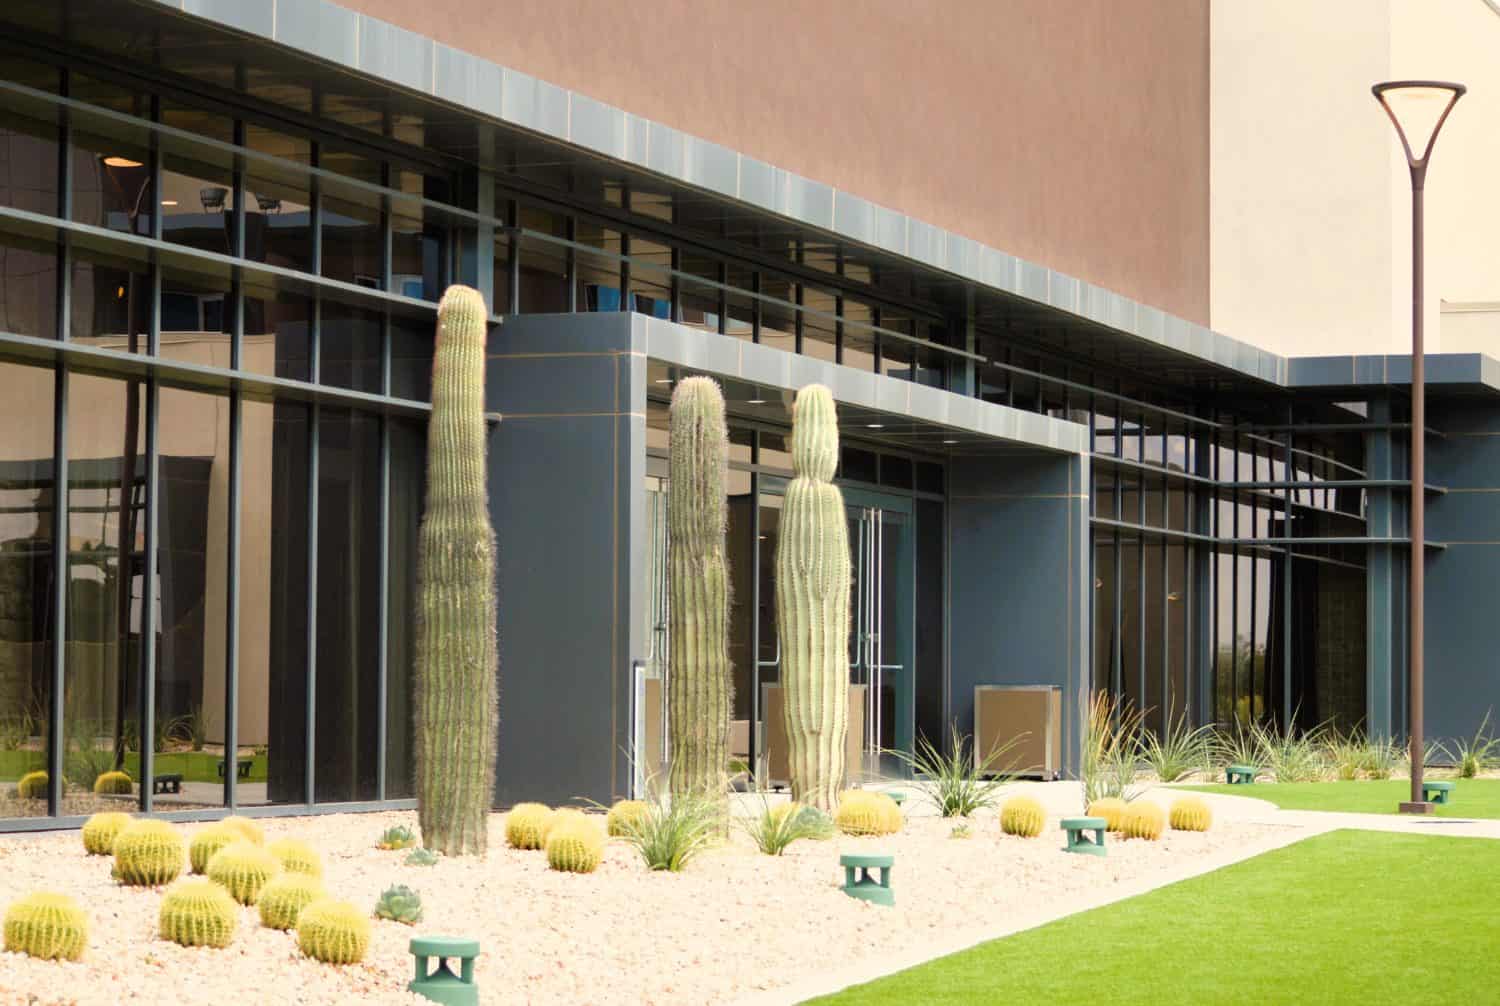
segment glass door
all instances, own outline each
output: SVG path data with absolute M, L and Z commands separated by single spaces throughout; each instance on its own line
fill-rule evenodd
M 914 733 L 914 535 L 910 500 L 865 492 L 845 491 L 851 553 L 850 685 L 863 690 L 863 719 L 860 725 L 862 765 L 850 767 L 851 778 L 857 772 L 866 779 L 905 776 L 909 769 L 896 752 L 911 753 Z

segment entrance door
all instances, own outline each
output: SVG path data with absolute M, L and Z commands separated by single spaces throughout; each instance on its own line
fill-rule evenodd
M 851 560 L 850 684 L 865 686 L 863 766 L 850 766 L 851 777 L 858 770 L 867 779 L 908 775 L 908 765 L 893 752 L 911 753 L 914 733 L 914 530 L 910 499 L 846 490 Z

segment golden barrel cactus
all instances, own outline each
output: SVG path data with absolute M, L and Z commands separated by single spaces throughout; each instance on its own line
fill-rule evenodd
M 1166 814 L 1159 805 L 1145 800 L 1139 800 L 1129 803 L 1121 823 L 1121 832 L 1126 839 L 1136 839 L 1159 840 L 1166 826 Z
M 268 851 L 248 841 L 238 840 L 224 847 L 210 859 L 205 872 L 209 879 L 225 888 L 236 901 L 246 905 L 254 904 L 267 883 L 281 871 L 280 861 Z
M 130 795 L 133 791 L 133 782 L 128 774 L 122 771 L 111 771 L 100 774 L 95 780 L 93 786 L 93 793 L 100 795 Z
M 1183 831 L 1206 832 L 1212 825 L 1212 812 L 1206 802 L 1196 797 L 1184 797 L 1174 802 L 1170 811 L 1170 824 L 1173 830 Z
M 196 874 L 204 874 L 211 859 L 223 848 L 235 842 L 244 840 L 241 832 L 219 823 L 200 830 L 194 834 L 189 843 L 189 856 L 191 871 Z
M 605 843 L 605 835 L 596 823 L 581 815 L 576 819 L 567 819 L 550 829 L 545 848 L 549 867 L 556 871 L 579 873 L 592 873 L 601 861 Z
M 512 848 L 524 850 L 536 850 L 544 848 L 546 834 L 554 812 L 545 805 L 537 803 L 522 803 L 514 806 L 506 816 L 505 825 L 506 842 Z
M 238 926 L 239 909 L 234 900 L 220 885 L 205 879 L 193 878 L 181 881 L 169 888 L 162 900 L 159 912 L 159 933 L 162 938 L 183 946 L 227 947 Z
M 306 843 L 295 839 L 280 839 L 269 844 L 266 850 L 280 862 L 282 870 L 288 873 L 302 873 L 317 879 L 323 876 L 323 867 L 321 859 L 316 850 Z
M 1001 830 L 1006 834 L 1027 838 L 1034 838 L 1041 834 L 1045 823 L 1046 815 L 1042 806 L 1036 799 L 1026 796 L 1015 796 L 1005 802 L 1000 813 Z
M 264 832 L 260 824 L 252 819 L 241 816 L 230 816 L 220 820 L 219 825 L 235 830 L 243 838 L 258 846 L 265 845 Z
M 160 886 L 175 880 L 182 872 L 186 856 L 186 850 L 182 837 L 172 825 L 164 821 L 152 819 L 139 819 L 133 821 L 118 833 L 114 842 L 115 875 L 122 883 L 134 886 Z
M 620 837 L 628 834 L 642 823 L 650 812 L 648 806 L 644 801 L 634 800 L 620 800 L 611 807 L 606 817 L 607 834 L 611 837 Z
M 1097 799 L 1088 805 L 1087 816 L 1101 818 L 1106 821 L 1106 831 L 1119 833 L 1128 804 L 1122 799 L 1111 797 Z
M 305 955 L 329 964 L 356 964 L 363 959 L 368 949 L 371 937 L 372 925 L 368 916 L 352 904 L 324 898 L 311 903 L 301 911 L 296 925 L 299 947 Z
M 270 881 L 262 890 L 257 904 L 262 926 L 286 931 L 295 928 L 301 912 L 308 905 L 327 896 L 321 880 L 304 873 L 285 872 Z
M 19 899 L 6 910 L 3 923 L 3 943 L 5 951 L 23 953 L 40 959 L 78 961 L 87 945 L 88 919 L 83 908 L 70 895 L 48 892 L 36 892 Z
M 834 824 L 844 833 L 857 836 L 868 835 L 872 836 L 892 834 L 900 830 L 903 820 L 899 806 L 885 794 L 867 790 L 849 790 L 840 794 L 837 810 L 834 815 Z
M 130 815 L 122 812 L 101 812 L 93 815 L 85 822 L 81 832 L 82 841 L 87 853 L 91 855 L 113 855 L 116 837 L 131 821 Z
M 49 779 L 48 773 L 44 771 L 33 771 L 22 775 L 17 784 L 17 796 L 22 799 L 46 799 Z

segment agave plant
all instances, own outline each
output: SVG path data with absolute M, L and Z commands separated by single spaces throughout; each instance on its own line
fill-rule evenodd
M 439 853 L 423 848 L 417 848 L 412 850 L 404 860 L 405 865 L 414 866 L 428 866 L 435 865 L 440 859 Z
M 414 925 L 422 919 L 422 904 L 420 894 L 404 885 L 397 885 L 386 889 L 381 895 L 375 909 L 375 915 L 380 918 L 394 921 L 407 925 Z
M 908 764 L 916 778 L 929 784 L 921 790 L 934 803 L 942 817 L 967 817 L 996 803 L 999 789 L 1013 781 L 1018 773 L 1013 759 L 1001 766 L 1001 761 L 1022 738 L 1016 737 L 998 745 L 981 759 L 973 752 L 970 737 L 959 733 L 956 723 L 950 726 L 949 753 L 945 754 L 925 736 L 919 736 L 913 752 L 893 751 L 887 752 Z
M 383 850 L 398 850 L 414 847 L 417 843 L 417 836 L 410 827 L 403 825 L 398 825 L 386 829 L 381 835 L 376 846 Z

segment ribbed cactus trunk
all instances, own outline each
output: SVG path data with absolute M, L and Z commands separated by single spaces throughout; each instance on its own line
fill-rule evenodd
M 418 811 L 424 847 L 450 855 L 486 854 L 487 817 L 492 802 L 497 736 L 498 698 L 497 607 L 495 576 L 495 536 L 488 517 L 484 381 L 487 311 L 481 294 L 470 288 L 455 285 L 446 291 L 439 306 L 427 464 L 427 499 L 420 530 L 418 565 L 418 629 L 416 647 L 415 728 Z
M 729 603 L 730 590 L 725 541 L 727 514 L 726 479 L 728 438 L 724 401 L 718 384 L 708 377 L 690 377 L 678 383 L 669 409 L 670 457 L 668 513 L 669 663 L 668 691 L 670 788 L 674 794 L 722 791 L 727 771 L 727 749 L 733 688 L 728 655 Z
M 831 483 L 838 462 L 838 434 L 835 404 L 827 387 L 811 384 L 798 392 L 793 409 L 792 458 L 795 476 L 787 489 L 780 519 L 776 566 L 776 601 L 782 660 L 782 683 L 793 800 L 832 812 L 845 775 L 845 748 L 848 725 L 848 654 L 850 563 L 846 512 L 840 490 Z

